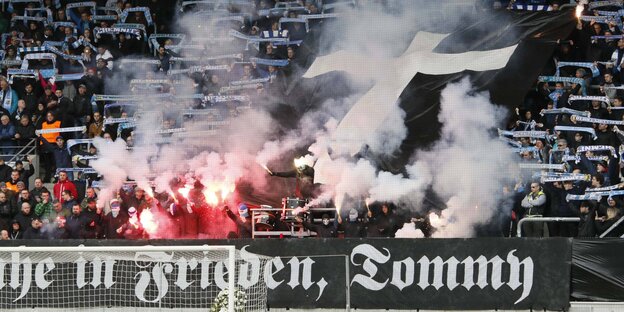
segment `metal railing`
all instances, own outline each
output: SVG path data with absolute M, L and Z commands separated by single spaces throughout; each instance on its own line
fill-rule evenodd
M 36 143 L 37 139 L 31 139 L 26 145 L 22 146 L 0 146 L 0 157 L 4 158 L 6 163 L 12 163 L 23 158 L 23 156 L 28 155 L 36 155 L 36 149 L 37 145 Z
M 616 222 L 604 232 L 599 236 L 599 238 L 603 238 L 604 237 L 620 225 L 624 220 L 624 215 L 623 217 L 619 217 L 621 218 Z M 622 235 L 621 238 L 624 238 L 624 235 Z
M 521 219 L 518 223 L 517 228 L 517 237 L 522 237 L 522 225 L 527 222 L 580 222 L 580 218 L 578 217 L 526 217 Z
M 251 220 L 252 238 L 261 237 L 281 236 L 298 237 L 307 237 L 312 236 L 314 232 L 308 230 L 298 231 L 304 228 L 291 222 L 287 222 L 289 229 L 288 231 L 275 231 L 271 230 L 265 231 L 260 231 L 255 228 L 258 223 L 257 220 L 264 216 L 269 216 L 266 214 L 271 214 L 275 218 L 276 218 L 275 214 L 280 213 L 284 216 L 288 212 L 296 210 L 292 208 L 264 208 L 250 209 L 251 213 Z M 336 212 L 336 208 L 310 208 L 308 212 L 324 212 L 331 211 Z M 315 219 L 314 221 L 320 221 Z

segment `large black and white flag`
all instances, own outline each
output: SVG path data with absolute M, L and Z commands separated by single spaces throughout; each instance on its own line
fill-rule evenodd
M 355 155 L 365 146 L 379 153 L 384 149 L 398 149 L 404 154 L 390 166 L 401 166 L 414 148 L 425 146 L 435 141 L 439 136 L 440 124 L 437 117 L 440 109 L 440 94 L 447 84 L 465 77 L 469 78 L 475 90 L 488 91 L 492 102 L 511 108 L 518 107 L 545 65 L 550 59 L 559 39 L 565 39 L 574 28 L 575 20 L 571 11 L 555 12 L 533 12 L 499 11 L 485 13 L 461 25 L 460 29 L 449 33 L 440 33 L 420 31 L 415 34 L 410 44 L 400 56 L 392 58 L 376 58 L 342 50 L 317 57 L 304 75 L 304 84 L 345 71 L 358 78 L 371 81 L 371 88 L 361 96 L 344 117 L 332 135 L 327 155 L 320 155 L 315 167 L 317 171 L 317 182 L 323 183 L 323 165 L 334 155 Z M 389 123 L 396 121 L 397 103 L 403 112 L 403 119 L 407 133 L 388 132 L 386 137 L 404 136 L 400 146 L 388 146 L 380 133 L 386 131 Z

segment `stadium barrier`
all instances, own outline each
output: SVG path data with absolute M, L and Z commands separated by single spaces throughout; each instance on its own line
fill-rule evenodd
M 526 217 L 521 219 L 518 223 L 517 228 L 517 237 L 522 237 L 522 227 L 524 223 L 531 222 L 579 222 L 581 218 L 575 217 Z
M 163 240 L 145 241 L 95 240 L 9 241 L 4 245 L 51 246 L 76 246 L 81 244 L 98 246 L 181 245 L 234 245 L 244 255 L 239 270 L 246 272 L 237 279 L 237 287 L 256 287 L 264 283 L 268 291 L 267 304 L 268 308 L 315 309 L 389 309 L 476 310 L 499 309 L 537 309 L 564 310 L 570 307 L 571 294 L 584 294 L 600 300 L 609 300 L 624 293 L 624 286 L 619 284 L 611 285 L 609 291 L 597 290 L 602 284 L 587 283 L 594 280 L 610 281 L 610 266 L 599 270 L 583 270 L 581 279 L 570 273 L 572 267 L 586 268 L 595 243 L 605 259 L 604 264 L 615 266 L 624 251 L 612 252 L 616 249 L 607 245 L 614 240 L 584 241 L 579 262 L 572 262 L 573 240 L 564 238 L 534 239 L 480 238 L 476 239 L 318 239 L 196 240 Z M 0 299 L 0 310 L 29 306 L 41 309 L 53 308 L 54 301 L 46 300 L 40 287 L 49 283 L 55 287 L 47 291 L 79 294 L 92 287 L 100 298 L 115 298 L 116 294 L 132 294 L 127 299 L 114 304 L 137 306 L 157 305 L 167 301 L 166 307 L 191 307 L 195 296 L 189 296 L 187 303 L 184 294 L 191 289 L 201 292 L 203 270 L 201 263 L 194 265 L 192 259 L 174 263 L 171 269 L 160 275 L 161 284 L 155 283 L 155 264 L 138 261 L 122 261 L 123 266 L 111 266 L 109 288 L 103 283 L 90 284 L 90 280 L 95 278 L 95 264 L 86 264 L 87 270 L 81 276 L 86 277 L 87 284 L 76 282 L 78 263 L 56 262 L 31 256 L 0 253 L 0 268 L 4 277 Z M 208 280 L 215 286 L 221 273 L 214 273 L 216 263 L 212 263 Z M 142 277 L 115 283 L 117 275 Z M 256 260 L 253 255 L 264 255 L 269 257 L 265 264 Z M 29 276 L 30 286 L 23 290 L 24 272 Z M 166 293 L 158 292 L 158 286 L 168 285 Z M 102 264 L 99 277 L 104 280 L 106 272 Z M 603 267 L 603 263 L 594 263 L 594 267 Z M 99 259 L 105 264 L 107 254 Z M 614 266 L 615 273 L 624 269 Z M 56 269 L 66 274 L 55 274 Z

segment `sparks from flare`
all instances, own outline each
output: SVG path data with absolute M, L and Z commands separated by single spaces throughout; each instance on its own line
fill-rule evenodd
M 272 175 L 273 174 L 272 171 L 265 165 L 263 164 L 259 165 L 264 168 L 268 173 Z
M 151 211 L 151 209 L 144 209 L 141 213 L 139 217 L 139 221 L 144 230 L 148 233 L 150 237 L 154 237 L 157 233 L 158 229 L 158 222 L 155 218 L 154 215 Z

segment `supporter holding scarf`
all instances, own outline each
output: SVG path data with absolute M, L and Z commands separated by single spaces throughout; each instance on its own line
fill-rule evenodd
M 4 78 L 0 78 L 0 100 L 3 108 L 7 110 L 11 115 L 15 112 L 17 108 L 18 97 L 16 92 L 10 88 L 8 81 Z

